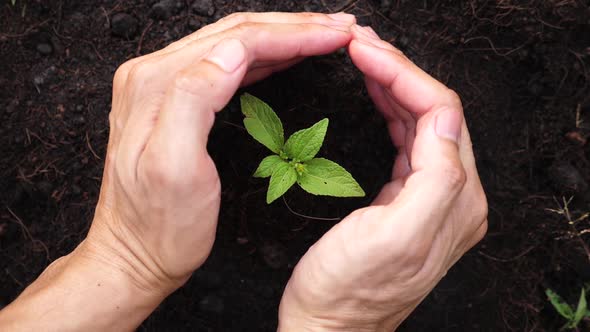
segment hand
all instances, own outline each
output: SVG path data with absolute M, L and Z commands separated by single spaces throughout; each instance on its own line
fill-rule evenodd
M 347 45 L 352 38 L 350 27 L 355 21 L 354 16 L 346 14 L 331 15 L 307 13 L 251 13 L 232 15 L 204 28 L 158 52 L 128 61 L 117 70 L 114 80 L 112 110 L 110 114 L 111 129 L 100 198 L 88 237 L 77 251 L 87 258 L 123 271 L 142 289 L 159 292 L 164 296 L 180 286 L 206 259 L 214 242 L 220 199 L 220 182 L 215 166 L 206 149 L 208 135 L 217 112 L 225 106 L 240 85 L 251 83 L 290 66 L 307 56 L 329 53 Z
M 57 260 L 11 304 L 0 312 L 0 330 L 21 331 L 125 331 L 135 329 L 168 294 L 183 284 L 208 256 L 214 240 L 220 199 L 220 183 L 215 166 L 206 150 L 207 138 L 217 112 L 224 107 L 240 85 L 251 83 L 297 62 L 307 56 L 329 53 L 349 44 L 352 37 L 350 30 L 355 21 L 354 16 L 345 14 L 324 14 L 251 13 L 232 15 L 193 34 L 155 53 L 131 60 L 121 66 L 115 74 L 110 122 L 111 128 L 101 191 L 93 222 L 87 238 L 70 254 Z
M 385 185 L 372 206 L 355 211 L 323 236 L 304 256 L 296 267 L 283 295 L 279 315 L 279 331 L 325 330 L 330 331 L 393 331 L 427 295 L 455 262 L 485 235 L 487 227 L 487 203 L 478 175 L 460 100 L 456 94 L 411 63 L 400 51 L 378 37 L 371 28 L 353 26 L 353 40 L 349 46 L 349 53 L 354 63 L 365 75 L 367 89 L 377 107 L 385 116 L 393 143 L 398 149 L 391 181 Z

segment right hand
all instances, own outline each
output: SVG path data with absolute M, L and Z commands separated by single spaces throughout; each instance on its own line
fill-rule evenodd
M 378 37 L 372 29 L 354 26 L 349 52 L 354 63 L 365 75 L 368 92 L 387 121 L 393 143 L 398 149 L 391 182 L 387 183 L 371 206 L 354 212 L 334 227 L 313 245 L 297 265 L 283 295 L 279 313 L 279 331 L 392 331 L 404 320 L 435 286 L 453 264 L 485 235 L 487 228 L 487 202 L 478 174 L 460 100 L 455 93 L 414 65 L 398 50 Z

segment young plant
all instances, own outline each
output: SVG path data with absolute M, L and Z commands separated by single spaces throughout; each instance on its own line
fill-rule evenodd
M 584 287 L 582 289 L 575 313 L 572 307 L 568 304 L 556 293 L 550 289 L 546 289 L 546 294 L 550 302 L 558 313 L 567 320 L 566 324 L 561 329 L 576 329 L 581 321 L 586 318 L 590 318 L 590 310 L 588 310 Z
M 362 197 L 366 194 L 351 174 L 335 162 L 322 158 L 315 158 L 323 143 L 329 122 L 326 117 L 309 128 L 297 131 L 285 141 L 282 123 L 276 113 L 263 101 L 249 94 L 243 94 L 241 98 L 241 110 L 245 117 L 244 122 L 245 128 L 252 137 L 274 153 L 262 160 L 253 176 L 260 178 L 270 177 L 269 187 L 267 192 L 266 201 L 268 205 L 281 196 L 296 183 L 310 194 L 340 197 Z

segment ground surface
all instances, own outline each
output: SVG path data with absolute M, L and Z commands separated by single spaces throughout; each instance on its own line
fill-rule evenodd
M 562 197 L 574 197 L 568 207 L 573 220 L 590 211 L 590 144 L 584 144 L 590 132 L 590 93 L 588 75 L 590 68 L 590 2 L 581 0 L 516 0 L 420 1 L 391 0 L 321 1 L 226 0 L 202 1 L 193 9 L 193 0 L 179 1 L 179 8 L 153 13 L 153 1 L 18 1 L 14 7 L 4 0 L 0 6 L 0 206 L 0 307 L 15 298 L 51 261 L 68 252 L 85 236 L 97 199 L 108 132 L 111 82 L 115 68 L 129 58 L 156 50 L 202 26 L 235 11 L 346 11 L 357 14 L 361 24 L 371 24 L 383 38 L 392 42 L 426 70 L 462 95 L 490 208 L 490 229 L 485 241 L 466 255 L 407 321 L 401 331 L 554 331 L 563 323 L 547 303 L 543 289 L 551 286 L 573 303 L 581 287 L 590 280 L 589 233 L 577 235 L 590 227 L 588 219 L 569 225 L 566 217 L 545 209 L 557 209 Z M 306 219 L 293 215 L 281 201 L 267 207 L 263 200 L 266 183 L 249 177 L 265 153 L 240 127 L 241 119 L 235 100 L 218 118 L 210 140 L 210 150 L 218 166 L 224 188 L 218 239 L 210 259 L 181 290 L 170 297 L 143 325 L 139 331 L 189 330 L 210 331 L 271 331 L 276 327 L 277 305 L 293 266 L 308 247 L 334 223 Z M 327 142 L 321 153 L 350 169 L 370 196 L 365 199 L 323 200 L 291 190 L 286 197 L 292 209 L 311 216 L 340 217 L 368 203 L 388 177 L 395 151 L 390 145 L 384 126 L 368 99 L 359 74 L 343 53 L 307 61 L 288 71 L 247 89 L 278 109 L 289 133 L 327 116 L 331 119 Z M 120 12 L 132 15 L 129 22 L 114 16 Z

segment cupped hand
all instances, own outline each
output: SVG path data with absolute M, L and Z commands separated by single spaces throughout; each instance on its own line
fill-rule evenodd
M 460 100 L 455 93 L 417 67 L 393 46 L 379 38 L 372 29 L 354 25 L 349 53 L 354 63 L 365 75 L 367 89 L 374 102 L 386 119 L 393 144 L 398 148 L 398 155 L 394 163 L 391 182 L 385 184 L 372 206 L 355 211 L 323 236 L 304 256 L 297 265 L 282 298 L 279 315 L 279 331 L 393 331 L 427 295 L 455 262 L 484 236 L 487 228 L 487 202 L 478 174 Z
M 242 13 L 231 15 L 190 35 L 157 52 L 128 61 L 117 70 L 114 80 L 109 142 L 102 186 L 94 220 L 87 238 L 76 251 L 82 256 L 124 272 L 142 289 L 167 294 L 183 284 L 194 270 L 204 262 L 214 242 L 220 199 L 220 181 L 214 164 L 207 152 L 207 138 L 217 112 L 225 106 L 240 85 L 251 83 L 289 66 L 308 56 L 329 53 L 347 45 L 353 37 L 349 29 L 356 19 L 347 13 L 330 15 L 307 13 Z

